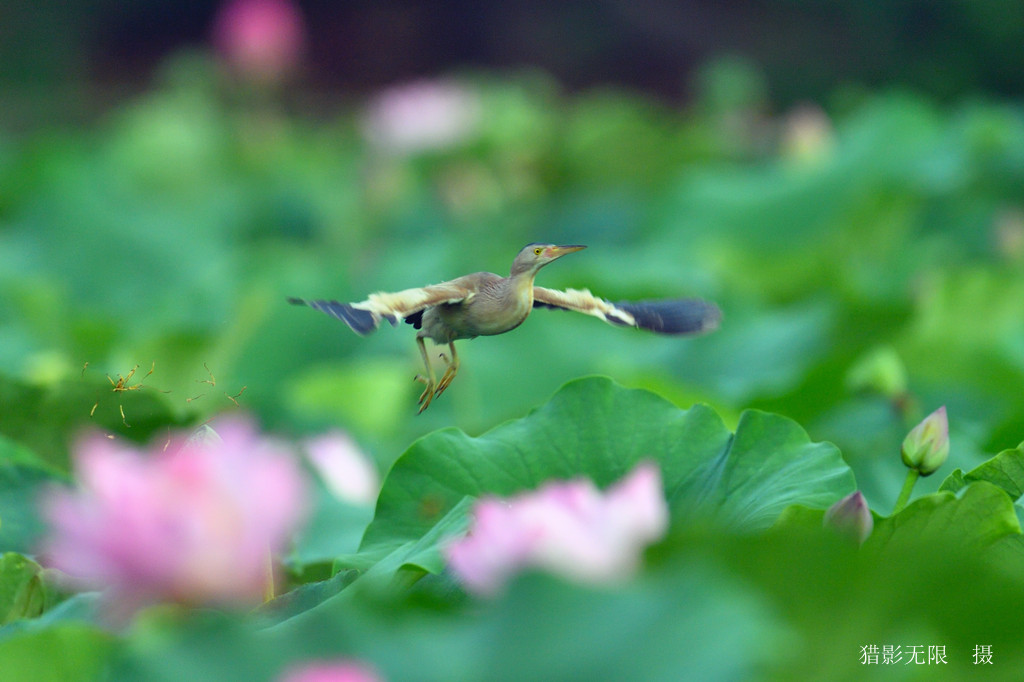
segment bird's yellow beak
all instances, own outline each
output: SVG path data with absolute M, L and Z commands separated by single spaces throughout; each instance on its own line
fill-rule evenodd
M 546 251 L 545 256 L 553 259 L 587 248 L 583 245 L 563 245 L 561 246 L 550 246 Z

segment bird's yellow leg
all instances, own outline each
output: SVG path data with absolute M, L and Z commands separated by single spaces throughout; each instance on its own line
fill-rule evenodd
M 440 356 L 445 359 L 448 364 L 447 368 L 436 388 L 434 393 L 435 397 L 440 395 L 450 384 L 458 372 L 459 366 L 459 360 L 455 349 L 454 342 L 450 342 L 449 346 L 451 353 L 451 360 L 443 354 Z
M 426 384 L 426 388 L 421 395 L 418 402 L 421 406 L 419 412 L 420 414 L 428 407 L 434 396 L 436 384 L 434 373 L 428 357 L 424 340 L 421 336 L 416 338 L 426 370 L 428 376 L 416 375 L 416 380 Z

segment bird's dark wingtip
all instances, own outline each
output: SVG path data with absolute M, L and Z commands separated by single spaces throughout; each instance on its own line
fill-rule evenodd
M 329 301 L 323 300 L 307 300 L 289 297 L 288 302 L 297 305 L 306 305 L 345 322 L 352 330 L 361 335 L 369 334 L 377 328 L 379 320 L 372 312 L 360 308 L 356 308 L 350 304 L 333 300 Z
M 721 309 L 714 303 L 700 299 L 674 299 L 668 300 L 642 301 L 616 304 L 617 307 L 632 315 L 637 327 L 662 334 L 693 334 L 706 333 L 717 329 L 722 319 Z

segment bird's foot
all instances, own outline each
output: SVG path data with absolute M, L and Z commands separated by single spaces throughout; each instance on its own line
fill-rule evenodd
M 458 372 L 459 364 L 450 360 L 446 354 L 442 353 L 439 356 L 447 363 L 447 368 L 445 372 L 438 383 L 434 393 L 435 398 L 436 397 L 442 394 L 448 387 Z
M 422 413 L 430 404 L 432 400 L 437 394 L 435 390 L 436 386 L 433 381 L 421 375 L 416 375 L 415 380 L 425 384 L 426 388 L 421 394 L 418 400 L 420 407 L 418 413 Z
M 446 390 L 456 375 L 458 370 L 458 365 L 450 365 L 439 381 L 434 393 L 435 397 L 438 396 Z

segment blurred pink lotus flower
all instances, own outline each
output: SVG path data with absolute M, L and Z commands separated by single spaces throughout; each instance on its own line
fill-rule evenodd
M 77 444 L 73 453 L 79 488 L 50 490 L 43 500 L 44 513 L 52 528 L 41 552 L 49 565 L 65 573 L 71 586 L 86 589 L 110 588 L 108 603 L 114 616 L 126 617 L 143 606 L 164 600 L 186 604 L 257 604 L 267 592 L 271 552 L 281 551 L 305 512 L 306 481 L 294 456 L 278 442 L 260 437 L 251 422 L 237 418 L 218 421 L 213 432 L 208 426 L 189 439 L 155 442 L 146 453 L 96 433 Z
M 480 122 L 482 106 L 476 92 L 455 82 L 440 80 L 421 80 L 383 90 L 368 106 L 363 123 L 364 136 L 372 143 L 388 153 L 410 154 L 453 147 L 476 134 Z
M 220 10 L 215 20 L 213 31 L 214 45 L 230 69 L 245 79 L 260 84 L 275 84 L 281 82 L 298 67 L 305 48 L 306 32 L 305 23 L 297 5 L 287 0 L 229 0 Z
M 330 491 L 338 498 L 355 505 L 369 505 L 374 503 L 380 490 L 380 479 L 376 467 L 358 447 L 351 437 L 343 432 L 335 430 L 314 438 L 307 439 L 303 444 L 308 457 Z
M 484 498 L 476 504 L 468 534 L 448 544 L 443 550 L 450 569 L 470 591 L 483 595 L 494 595 L 511 575 L 524 568 L 536 567 L 585 583 L 604 583 L 626 578 L 635 571 L 644 547 L 664 536 L 668 525 L 668 509 L 663 495 L 660 470 L 650 462 L 640 464 L 626 477 L 603 493 L 590 480 L 580 479 L 564 482 L 549 482 L 537 490 L 523 493 L 508 499 Z
M 329 662 L 324 661 L 304 664 L 288 669 L 278 682 L 379 682 L 382 680 L 372 670 L 363 664 L 355 661 L 345 661 Z

